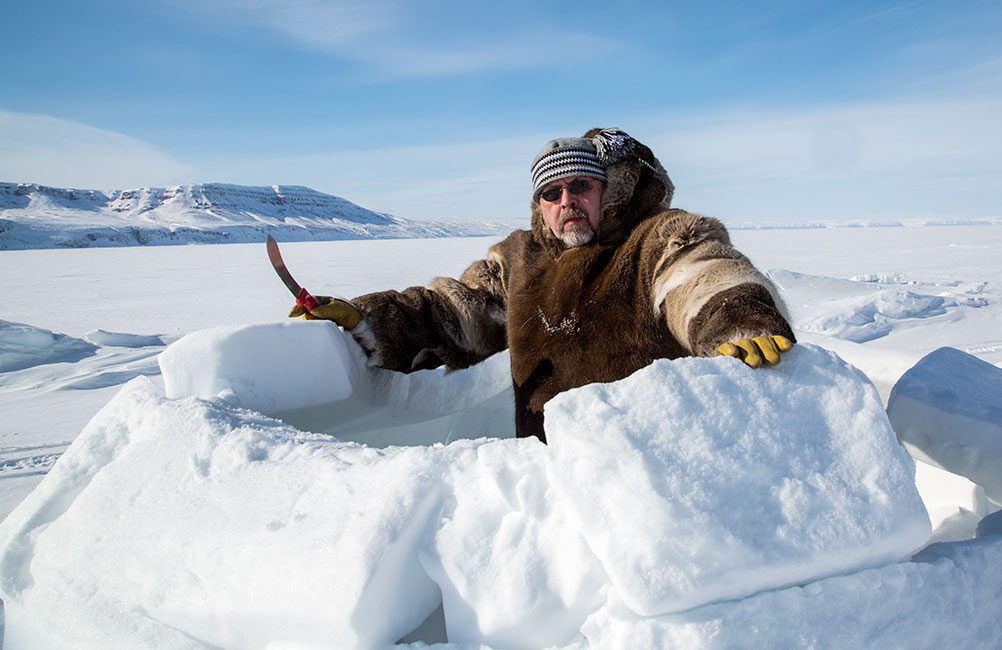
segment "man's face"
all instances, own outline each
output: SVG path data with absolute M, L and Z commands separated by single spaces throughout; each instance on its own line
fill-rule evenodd
M 590 242 L 596 234 L 601 214 L 601 201 L 605 184 L 598 179 L 586 177 L 575 177 L 559 180 L 544 186 L 539 199 L 539 205 L 545 222 L 555 236 L 571 247 L 581 246 Z

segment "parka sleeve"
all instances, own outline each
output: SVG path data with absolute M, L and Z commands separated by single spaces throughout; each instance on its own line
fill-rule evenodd
M 471 264 L 458 279 L 443 277 L 435 278 L 427 287 L 412 287 L 402 291 L 386 291 L 363 295 L 350 300 L 363 314 L 363 322 L 352 332 L 369 357 L 369 364 L 396 371 L 408 372 L 445 365 L 452 369 L 468 367 L 507 347 L 506 328 L 506 296 L 504 288 L 503 267 L 500 257 L 493 248 L 488 257 Z
M 781 335 L 795 341 L 783 304 L 771 282 L 742 254 L 733 247 L 725 227 L 718 220 L 680 210 L 672 210 L 663 216 L 649 241 L 651 245 L 646 257 L 652 262 L 651 285 L 652 308 L 661 316 L 676 339 L 695 356 L 711 356 L 722 342 L 767 335 Z

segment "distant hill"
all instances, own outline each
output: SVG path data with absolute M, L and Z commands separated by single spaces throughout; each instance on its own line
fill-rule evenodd
M 260 242 L 268 232 L 283 241 L 449 237 L 503 234 L 513 229 L 514 223 L 479 221 L 417 221 L 372 211 L 344 199 L 301 186 L 258 187 L 214 183 L 109 191 L 56 188 L 26 183 L 0 183 L 0 250 L 220 243 Z

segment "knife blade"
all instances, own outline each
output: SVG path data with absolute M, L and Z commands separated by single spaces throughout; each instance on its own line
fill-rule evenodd
M 273 267 L 280 278 L 290 291 L 296 298 L 296 305 L 303 307 L 310 312 L 321 304 L 304 288 L 300 286 L 292 276 L 284 262 L 276 240 L 269 234 L 267 238 L 267 251 L 269 259 Z

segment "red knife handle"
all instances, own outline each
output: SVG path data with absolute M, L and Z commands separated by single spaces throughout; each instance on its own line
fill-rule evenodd
M 304 307 L 307 311 L 312 312 L 312 310 L 320 306 L 320 303 L 303 287 L 296 299 L 296 304 L 299 306 Z

